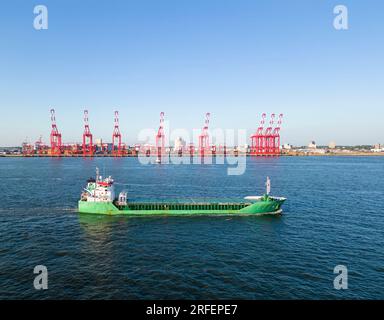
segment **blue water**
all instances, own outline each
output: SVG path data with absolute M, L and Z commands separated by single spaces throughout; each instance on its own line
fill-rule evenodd
M 0 201 L 0 299 L 21 298 L 44 299 L 54 298 L 95 299 L 332 299 L 362 298 L 383 299 L 384 275 L 384 166 L 382 157 L 283 157 L 270 159 L 247 159 L 247 168 L 244 175 L 228 177 L 226 165 L 141 165 L 137 159 L 126 158 L 70 159 L 0 158 L 0 179 L 2 186 Z M 263 193 L 265 176 L 271 176 L 273 194 L 287 197 L 283 215 L 278 217 L 165 217 L 139 218 L 80 215 L 76 212 L 77 199 L 86 179 L 93 174 L 96 165 L 115 177 L 118 189 L 127 189 L 131 197 L 138 200 L 226 198 L 235 200 L 244 196 Z M 44 264 L 48 269 L 48 290 L 35 290 L 33 286 L 33 267 Z M 348 268 L 348 290 L 337 290 L 333 288 L 334 267 L 341 264 Z

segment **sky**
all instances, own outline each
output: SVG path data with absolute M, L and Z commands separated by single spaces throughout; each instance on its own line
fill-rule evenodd
M 65 142 L 80 142 L 83 129 L 83 110 L 88 109 L 91 130 L 95 138 L 111 141 L 114 110 L 120 111 L 120 127 L 124 142 L 131 144 L 136 143 L 141 129 L 158 127 L 159 113 L 163 111 L 171 129 L 183 128 L 189 130 L 203 127 L 205 112 L 211 112 L 210 128 L 233 129 L 246 129 L 248 136 L 255 132 L 262 112 L 284 114 L 281 132 L 282 142 L 305 146 L 312 140 L 323 146 L 334 140 L 338 145 L 350 145 L 384 143 L 384 40 L 384 1 L 337 0 L 129 0 L 89 1 L 81 0 L 13 0 L 0 3 L 0 146 L 16 146 L 26 139 L 33 143 L 41 134 L 45 143 L 49 142 L 50 124 L 50 109 L 55 107 L 57 124 Z M 348 9 L 348 30 L 336 30 L 333 25 L 335 5 L 344 4 Z M 33 26 L 35 5 L 44 4 L 48 10 L 48 30 L 36 30 Z

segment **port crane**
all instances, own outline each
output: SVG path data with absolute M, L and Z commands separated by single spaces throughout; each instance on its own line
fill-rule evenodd
M 83 156 L 93 156 L 94 151 L 93 140 L 93 136 L 90 130 L 89 124 L 88 111 L 89 110 L 84 110 L 84 126 L 83 139 L 82 146 Z
M 205 116 L 205 118 L 204 127 L 203 127 L 200 135 L 199 136 L 199 146 L 198 148 L 200 157 L 201 156 L 205 156 L 203 155 L 207 152 L 209 152 L 209 131 L 208 133 L 210 118 L 210 114 L 208 111 Z
M 115 110 L 114 115 L 115 115 L 114 120 L 114 128 L 112 136 L 112 152 L 113 156 L 122 156 L 122 150 L 121 135 L 119 127 L 119 112 Z
M 51 115 L 51 128 L 50 139 L 51 151 L 51 155 L 53 155 L 57 156 L 61 155 L 62 149 L 62 139 L 61 134 L 58 130 L 56 122 L 55 114 L 55 110 L 51 109 L 50 111 Z
M 160 115 L 160 123 L 156 137 L 156 147 L 157 157 L 156 161 L 157 163 L 161 163 L 161 158 L 162 156 L 165 152 L 165 143 L 164 124 L 164 112 L 161 112 Z

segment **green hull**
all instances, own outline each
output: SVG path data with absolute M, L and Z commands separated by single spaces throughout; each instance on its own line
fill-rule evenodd
M 132 203 L 125 206 L 117 206 L 111 202 L 89 202 L 80 200 L 78 203 L 79 213 L 88 213 L 110 215 L 148 216 L 155 215 L 177 216 L 188 215 L 252 215 L 275 214 L 281 213 L 281 206 L 286 199 L 276 199 L 266 198 L 260 201 L 249 203 Z

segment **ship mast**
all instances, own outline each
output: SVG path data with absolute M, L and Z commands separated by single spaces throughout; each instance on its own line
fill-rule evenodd
M 99 177 L 99 169 L 100 168 L 96 167 L 96 180 L 95 178 L 97 184 Z
M 271 190 L 271 184 L 270 179 L 271 178 L 267 177 L 266 184 L 266 194 L 269 195 Z

